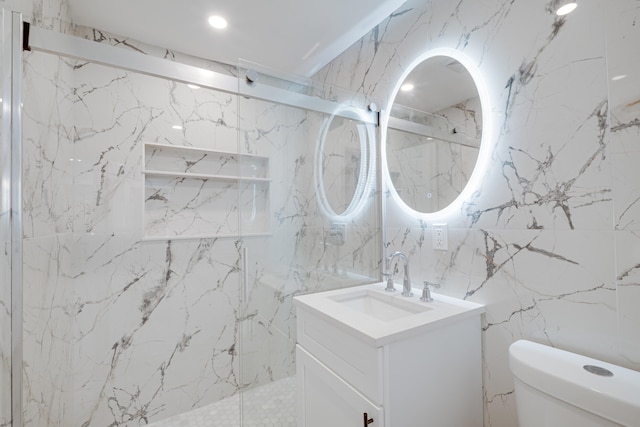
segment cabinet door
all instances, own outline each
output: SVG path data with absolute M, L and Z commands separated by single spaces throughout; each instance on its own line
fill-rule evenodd
M 298 345 L 296 351 L 297 380 L 298 386 L 298 420 L 299 427 L 384 427 L 383 409 L 375 405 L 324 365 Z M 377 375 L 377 371 L 370 374 Z

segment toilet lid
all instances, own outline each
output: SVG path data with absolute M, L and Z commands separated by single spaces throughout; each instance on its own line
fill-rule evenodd
M 640 418 L 640 372 L 635 371 L 598 360 L 524 340 L 520 340 L 512 344 L 509 350 L 511 373 L 521 381 L 549 395 L 607 419 L 626 426 L 638 425 Z M 595 367 L 587 370 L 585 366 Z M 609 371 L 611 375 L 602 370 Z

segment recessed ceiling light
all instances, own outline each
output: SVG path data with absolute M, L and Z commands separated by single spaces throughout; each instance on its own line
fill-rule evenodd
M 619 75 L 612 77 L 612 81 L 618 81 L 623 79 L 627 77 L 627 75 L 623 74 L 621 75 Z
M 556 14 L 559 16 L 563 16 L 568 14 L 575 10 L 577 6 L 577 2 L 569 2 L 563 4 L 556 10 Z
M 414 89 L 414 85 L 410 83 L 406 83 L 408 84 L 403 84 L 400 89 L 401 91 L 406 92 L 412 91 Z
M 226 28 L 228 24 L 226 19 L 222 17 L 217 15 L 213 15 L 208 18 L 208 21 L 210 25 L 214 28 L 218 29 L 222 29 Z

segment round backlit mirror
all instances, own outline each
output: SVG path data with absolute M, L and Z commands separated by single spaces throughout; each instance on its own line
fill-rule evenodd
M 363 113 L 359 113 L 358 110 L 345 107 L 339 114 L 331 115 L 324 120 L 316 148 L 314 172 L 315 170 L 316 193 L 321 208 L 326 215 L 334 219 L 343 219 L 357 212 L 364 200 L 371 183 L 370 173 L 374 152 L 373 148 L 374 140 L 372 123 L 367 123 Z
M 383 151 L 386 160 L 387 182 L 394 197 L 411 211 L 420 214 L 428 214 L 442 211 L 459 199 L 476 172 L 486 125 L 486 97 L 481 96 L 482 89 L 478 83 L 477 72 L 459 52 L 451 49 L 438 49 L 429 52 L 417 60 L 407 70 L 396 87 L 392 103 L 388 111 L 386 139 Z

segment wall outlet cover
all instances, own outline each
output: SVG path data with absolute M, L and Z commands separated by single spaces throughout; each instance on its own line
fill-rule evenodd
M 330 244 L 335 245 L 341 245 L 345 243 L 346 239 L 346 223 L 332 223 L 327 233 L 326 241 Z
M 448 250 L 448 241 L 447 224 L 443 223 L 438 224 L 433 224 L 433 249 L 437 250 L 441 250 L 445 251 Z

